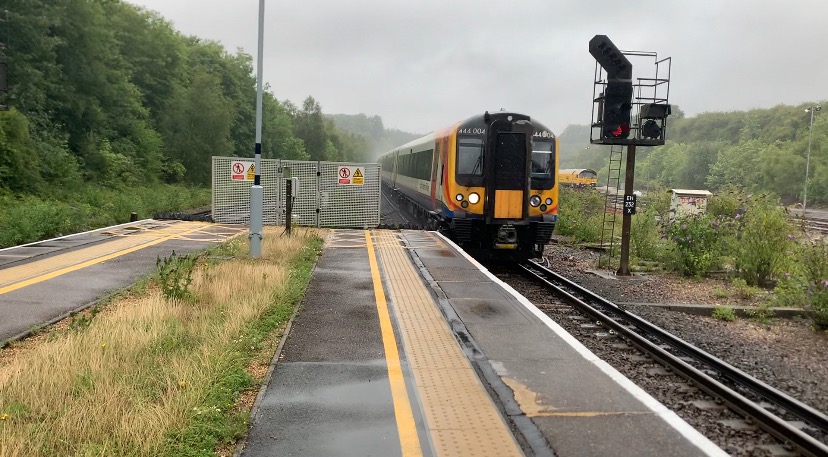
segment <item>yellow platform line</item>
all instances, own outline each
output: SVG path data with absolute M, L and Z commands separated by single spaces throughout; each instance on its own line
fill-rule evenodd
M 388 231 L 374 232 L 380 246 L 379 253 L 389 297 L 392 302 L 406 355 L 415 383 L 423 414 L 436 457 L 462 457 L 467 456 L 516 457 L 524 456 L 507 424 L 480 381 L 429 291 L 414 266 L 397 234 Z
M 44 281 L 142 249 L 200 230 L 208 224 L 200 224 L 196 228 L 188 229 L 184 227 L 176 233 L 160 237 L 147 243 L 145 239 L 138 238 L 134 239 L 128 237 L 106 242 L 100 245 L 74 251 L 19 266 L 1 270 L 5 279 L 4 286 L 0 288 L 0 295 L 31 285 Z
M 372 276 L 382 338 L 389 377 L 396 420 L 403 457 L 411 457 L 422 456 L 422 452 L 411 405 L 404 379 L 396 341 L 377 262 L 371 235 L 369 231 L 365 231 L 366 244 Z

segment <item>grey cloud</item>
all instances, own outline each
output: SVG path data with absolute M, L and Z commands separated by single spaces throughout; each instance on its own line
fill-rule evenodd
M 733 0 L 678 2 L 643 0 L 631 4 L 605 0 L 585 2 L 542 0 L 508 2 L 480 0 L 348 1 L 320 0 L 288 3 L 268 1 L 266 8 L 265 77 L 279 98 L 298 102 L 312 94 L 328 113 L 363 113 L 383 116 L 386 126 L 424 133 L 487 109 L 507 108 L 527 113 L 559 132 L 570 123 L 587 123 L 590 117 L 594 64 L 586 45 L 594 34 L 607 34 L 621 49 L 654 51 L 673 58 L 671 99 L 690 115 L 706 111 L 738 110 L 826 99 L 822 81 L 828 80 L 828 63 L 819 48 L 828 36 L 823 21 L 828 5 L 820 0 L 769 1 Z M 220 41 L 232 50 L 240 47 L 255 57 L 258 1 L 233 2 L 217 0 L 130 0 L 154 10 L 174 22 L 181 32 Z M 635 68 L 638 77 L 646 68 Z

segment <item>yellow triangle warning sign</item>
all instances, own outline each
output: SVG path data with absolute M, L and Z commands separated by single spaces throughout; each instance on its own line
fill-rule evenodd
M 360 168 L 357 168 L 353 176 L 353 177 L 357 178 L 358 177 L 363 177 L 363 174 Z

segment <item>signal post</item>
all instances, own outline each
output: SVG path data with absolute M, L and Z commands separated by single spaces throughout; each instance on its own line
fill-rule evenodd
M 636 198 L 634 191 L 635 146 L 656 146 L 665 144 L 666 119 L 670 112 L 670 106 L 668 101 L 671 58 L 659 60 L 653 52 L 620 51 L 606 35 L 596 35 L 589 43 L 589 51 L 596 61 L 590 143 L 595 144 L 627 146 L 627 152 L 624 191 L 621 248 L 618 276 L 629 276 L 629 246 L 631 231 L 631 217 L 635 214 Z M 628 57 L 653 59 L 655 66 L 655 77 L 633 79 L 633 66 Z

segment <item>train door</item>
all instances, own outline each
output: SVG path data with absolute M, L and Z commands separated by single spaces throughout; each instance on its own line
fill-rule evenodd
M 532 127 L 528 123 L 495 121 L 489 131 L 489 164 L 486 182 L 487 205 L 487 213 L 494 219 L 506 219 L 517 220 L 524 219 L 528 214 L 529 173 Z

